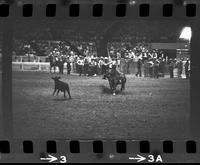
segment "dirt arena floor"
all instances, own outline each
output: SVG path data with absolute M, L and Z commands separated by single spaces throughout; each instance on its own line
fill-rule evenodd
M 182 139 L 190 137 L 189 126 L 190 110 L 189 81 L 184 79 L 176 79 L 162 78 L 158 79 L 142 78 L 137 78 L 133 75 L 127 75 L 127 82 L 125 91 L 115 96 L 104 91 L 105 87 L 108 87 L 108 81 L 104 80 L 100 77 L 87 77 L 74 75 L 68 76 L 63 74 L 62 80 L 69 83 L 73 100 L 63 99 L 63 94 L 56 96 L 52 96 L 54 86 L 54 82 L 51 78 L 52 75 L 46 72 L 15 72 L 13 74 L 13 98 L 14 136 L 18 138 L 25 138 L 29 139 L 40 138 L 46 138 L 85 139 L 172 139 Z

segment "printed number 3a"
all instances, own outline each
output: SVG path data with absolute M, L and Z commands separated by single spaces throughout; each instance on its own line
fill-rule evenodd
M 67 161 L 66 156 L 60 156 L 60 160 L 61 158 L 60 163 L 66 163 Z

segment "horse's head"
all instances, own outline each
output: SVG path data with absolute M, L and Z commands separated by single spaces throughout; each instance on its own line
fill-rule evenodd
M 109 79 L 111 75 L 110 76 L 110 72 L 107 71 L 104 76 L 105 78 Z

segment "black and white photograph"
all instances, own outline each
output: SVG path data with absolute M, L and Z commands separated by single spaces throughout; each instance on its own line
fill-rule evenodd
M 134 21 L 128 20 L 69 20 L 63 22 L 58 20 L 44 21 L 37 22 L 33 20 L 24 24 L 17 20 L 13 29 L 12 48 L 12 91 L 13 123 L 14 137 L 19 138 L 53 138 L 76 139 L 180 139 L 190 138 L 190 44 L 192 35 L 192 31 L 190 26 L 187 22 L 171 20 L 151 20 L 135 19 Z

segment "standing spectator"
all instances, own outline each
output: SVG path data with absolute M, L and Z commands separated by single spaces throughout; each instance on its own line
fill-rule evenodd
M 88 76 L 89 64 L 89 62 L 87 58 L 85 58 L 84 61 L 84 66 L 83 67 L 84 71 L 84 75 L 87 76 Z
M 131 60 L 127 58 L 125 59 L 126 63 L 126 70 L 127 74 L 130 74 L 130 68 L 132 60 Z
M 158 78 L 159 77 L 158 73 L 159 69 L 159 61 L 155 59 L 153 67 L 153 74 L 154 78 Z
M 101 57 L 98 62 L 98 74 L 101 75 L 103 71 L 103 66 L 104 62 L 103 61 L 103 57 Z
M 187 60 L 184 67 L 185 67 L 186 80 L 187 79 L 189 79 L 190 75 L 189 71 L 190 71 L 189 67 L 190 63 L 189 65 L 189 59 L 187 59 Z
M 69 60 L 67 60 L 67 74 L 70 75 L 71 69 L 71 64 Z
M 102 72 L 103 76 L 102 79 L 106 79 L 105 76 L 105 75 L 109 69 L 109 62 L 107 57 L 105 57 L 104 60 L 104 62 L 102 66 Z
M 93 76 L 94 74 L 94 61 L 93 58 L 89 64 L 89 69 L 88 76 Z
M 178 72 L 178 77 L 181 78 L 183 68 L 183 64 L 182 59 L 180 59 L 177 64 Z
M 150 59 L 148 63 L 149 65 L 148 64 L 149 74 L 152 79 L 153 75 L 153 67 L 154 63 L 152 59 Z
M 97 76 L 98 72 L 97 74 L 98 68 L 98 64 L 96 59 L 94 59 L 93 63 L 94 75 L 95 76 Z
M 81 57 L 77 60 L 77 64 L 79 76 L 81 76 L 83 72 L 83 68 L 84 62 L 82 57 Z
M 28 59 L 28 62 L 31 62 L 30 54 L 27 55 Z
M 105 63 L 106 59 L 105 58 L 102 62 L 102 70 L 101 74 L 104 75 L 106 72 L 106 61 Z
M 146 58 L 144 61 L 144 77 L 148 77 L 148 73 L 149 75 L 148 70 L 148 62 Z
M 120 71 L 125 74 L 126 72 L 125 73 L 126 69 L 126 62 L 124 58 L 121 58 L 120 65 Z
M 172 59 L 170 59 L 169 70 L 170 74 L 170 78 L 174 78 L 174 72 L 173 74 L 174 70 L 174 63 Z
M 59 73 L 62 74 L 63 74 L 64 66 L 64 61 L 60 58 L 59 58 L 57 63 L 59 68 Z
M 137 71 L 136 76 L 140 75 L 139 76 L 140 78 L 142 75 L 141 71 L 142 63 L 141 59 L 138 59 L 137 64 Z
M 64 69 L 65 59 L 62 59 L 61 57 L 61 74 L 65 73 L 64 72 Z
M 161 75 L 161 77 L 164 77 L 165 75 L 165 62 L 163 58 L 160 58 L 159 65 L 159 71 Z
M 34 62 L 38 61 L 37 60 L 37 58 L 34 54 Z

